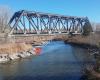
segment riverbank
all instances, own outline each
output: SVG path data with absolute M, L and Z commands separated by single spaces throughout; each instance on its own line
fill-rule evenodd
M 69 38 L 65 40 L 64 39 L 65 44 L 69 44 L 80 47 L 87 49 L 90 55 L 90 56 L 94 56 L 96 63 L 96 64 L 89 67 L 90 68 L 86 67 L 85 71 L 86 69 L 85 74 L 87 76 L 87 80 L 90 80 L 90 78 L 93 80 L 100 80 L 100 38 L 99 34 L 97 35 L 93 35 L 95 34 L 88 36 L 74 36 Z
M 65 43 L 77 46 L 87 49 L 94 49 L 92 50 L 96 49 L 94 50 L 99 50 L 99 46 L 98 46 L 100 42 L 100 35 L 96 33 L 92 33 L 88 36 L 79 35 L 71 36 L 67 37 L 69 38 L 64 39 L 64 41 Z
M 35 54 L 34 49 L 32 45 L 31 44 L 19 43 L 6 43 L 8 44 L 4 44 L 0 45 L 0 63 L 4 63 L 7 62 L 11 60 L 19 59 L 20 58 L 24 58 L 32 55 L 36 55 L 36 52 Z

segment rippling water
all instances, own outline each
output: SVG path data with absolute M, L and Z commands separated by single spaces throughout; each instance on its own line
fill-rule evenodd
M 55 41 L 57 42 L 52 42 L 49 44 L 45 46 L 43 46 L 43 49 L 41 55 L 37 56 L 34 56 L 23 59 L 18 60 L 10 62 L 6 64 L 0 64 L 0 80 L 80 80 L 81 76 L 83 75 L 82 70 L 83 72 L 84 65 L 89 64 L 93 62 L 93 58 L 89 56 L 87 50 L 74 46 L 72 46 L 68 44 L 64 44 L 64 43 L 60 41 Z

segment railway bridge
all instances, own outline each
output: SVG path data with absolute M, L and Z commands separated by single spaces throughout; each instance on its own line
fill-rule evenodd
M 88 24 L 90 24 L 90 23 L 87 17 L 84 17 L 70 16 L 55 14 L 46 13 L 31 11 L 20 10 L 22 11 L 15 12 L 11 19 L 10 20 L 8 24 L 10 28 L 9 37 L 11 37 L 15 40 L 13 41 L 20 42 L 27 42 L 38 41 L 38 42 L 47 40 L 51 40 L 55 38 L 60 38 L 64 36 L 68 37 L 66 36 L 69 34 L 80 35 L 84 32 L 83 27 Z

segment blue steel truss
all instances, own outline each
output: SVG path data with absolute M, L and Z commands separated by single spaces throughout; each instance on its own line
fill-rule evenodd
M 47 34 L 62 33 L 69 33 L 71 32 L 75 34 L 79 34 L 83 33 L 83 26 L 87 23 L 89 23 L 89 21 L 87 17 L 81 17 L 71 16 L 67 16 L 55 14 L 43 13 L 39 12 L 29 11 L 22 10 L 22 11 L 15 12 L 11 19 L 10 20 L 8 24 L 10 25 L 11 29 L 10 33 L 13 34 Z

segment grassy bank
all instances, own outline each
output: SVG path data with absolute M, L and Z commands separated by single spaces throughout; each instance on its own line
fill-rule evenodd
M 63 42 L 68 43 L 75 45 L 86 48 L 98 48 L 98 45 L 100 41 L 100 35 L 96 33 L 93 33 L 88 36 L 77 35 L 75 36 L 69 36 L 69 38 L 68 38 Z
M 1 53 L 11 54 L 19 52 L 27 51 L 33 47 L 29 44 L 21 43 L 7 43 L 5 44 L 1 44 L 0 47 L 0 53 L 3 54 Z

